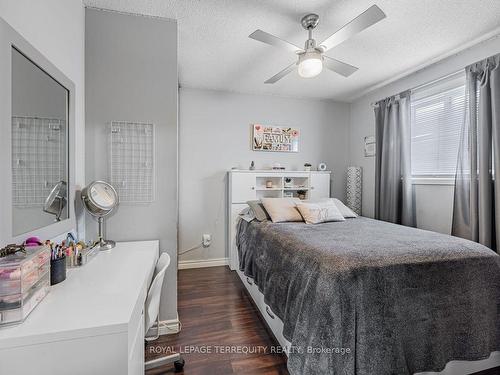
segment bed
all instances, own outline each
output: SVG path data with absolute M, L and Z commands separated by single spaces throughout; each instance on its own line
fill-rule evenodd
M 238 225 L 236 240 L 238 249 L 240 274 L 251 279 L 262 296 L 268 313 L 276 315 L 282 323 L 279 333 L 291 344 L 288 354 L 288 367 L 291 375 L 306 374 L 357 374 L 364 375 L 393 374 L 401 375 L 432 371 L 442 371 L 448 362 L 457 360 L 491 362 L 492 358 L 498 362 L 500 345 L 499 309 L 500 305 L 500 257 L 488 248 L 473 242 L 441 234 L 360 217 L 344 221 L 310 225 L 301 222 L 289 223 L 278 223 L 241 220 Z M 488 358 L 493 351 L 497 356 Z

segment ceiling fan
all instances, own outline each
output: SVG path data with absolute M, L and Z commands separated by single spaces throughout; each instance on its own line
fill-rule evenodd
M 358 33 L 378 22 L 386 17 L 385 13 L 376 5 L 372 6 L 338 30 L 332 35 L 317 46 L 315 41 L 312 37 L 312 32 L 319 22 L 319 16 L 313 13 L 305 15 L 301 20 L 301 24 L 308 32 L 308 36 L 303 49 L 280 38 L 259 29 L 250 34 L 249 37 L 258 41 L 274 46 L 283 48 L 295 53 L 298 55 L 298 61 L 291 64 L 277 74 L 265 81 L 266 84 L 273 84 L 297 68 L 300 76 L 304 78 L 311 78 L 320 74 L 324 66 L 333 71 L 345 77 L 349 76 L 353 73 L 358 70 L 358 68 L 327 56 L 324 53 Z

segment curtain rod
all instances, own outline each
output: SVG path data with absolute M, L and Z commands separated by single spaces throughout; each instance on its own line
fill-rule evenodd
M 412 90 L 406 90 L 399 93 L 383 99 L 381 99 L 376 102 L 371 102 L 370 105 L 375 108 L 376 108 L 379 106 L 378 103 L 379 101 L 384 100 L 388 98 L 392 98 L 399 99 L 404 96 L 402 95 L 405 94 L 411 91 Z
M 457 75 L 457 76 L 464 73 L 464 69 L 459 70 L 446 75 L 431 81 L 425 83 L 414 87 L 406 91 L 413 91 L 421 89 L 428 86 Z M 378 107 L 378 102 L 385 99 L 385 98 L 370 103 L 371 107 L 376 108 Z M 396 98 L 400 98 L 400 94 L 397 94 L 393 96 Z

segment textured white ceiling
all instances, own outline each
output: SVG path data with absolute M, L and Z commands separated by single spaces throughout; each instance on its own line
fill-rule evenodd
M 333 99 L 346 101 L 373 86 L 455 49 L 497 28 L 500 24 L 500 0 L 251 0 L 84 0 L 84 5 L 107 9 L 177 19 L 179 29 L 179 79 L 181 86 L 251 93 L 263 93 L 290 96 Z M 327 55 L 359 67 L 359 71 L 346 79 L 328 70 L 311 79 L 300 78 L 296 72 L 287 76 L 273 86 L 262 83 L 295 60 L 295 54 L 249 39 L 247 35 L 259 28 L 302 47 L 308 33 L 300 26 L 299 20 L 306 13 L 313 12 L 320 15 L 320 23 L 313 35 L 320 42 L 375 2 L 386 13 L 387 18 L 329 51 Z

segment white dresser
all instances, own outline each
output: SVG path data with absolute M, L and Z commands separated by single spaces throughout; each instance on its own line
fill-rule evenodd
M 330 197 L 331 172 L 327 171 L 323 172 L 319 171 L 284 171 L 262 170 L 258 171 L 240 170 L 233 170 L 228 172 L 228 189 L 227 212 L 228 221 L 226 246 L 229 257 L 229 265 L 231 270 L 238 270 L 238 254 L 235 242 L 236 226 L 238 218 L 238 214 L 247 206 L 246 201 L 259 199 L 263 197 L 277 197 L 292 196 L 297 197 L 299 191 L 305 194 L 306 199 L 317 199 Z
M 68 270 L 67 279 L 61 283 L 53 286 L 47 296 L 22 324 L 0 329 L 0 374 L 19 375 L 35 374 L 48 375 L 107 375 L 144 374 L 144 322 L 143 309 L 148 289 L 159 254 L 159 241 L 121 242 L 112 251 L 100 253 L 86 265 L 81 268 Z

